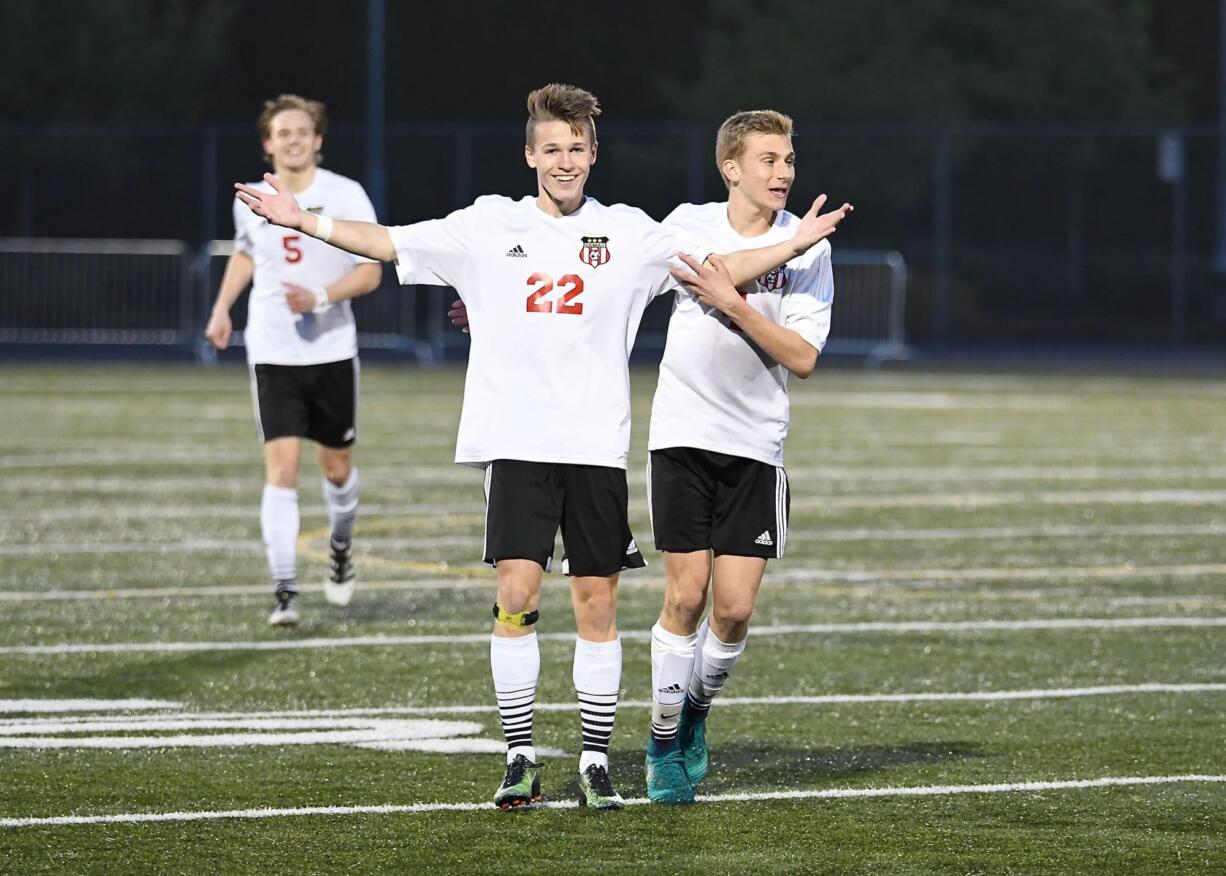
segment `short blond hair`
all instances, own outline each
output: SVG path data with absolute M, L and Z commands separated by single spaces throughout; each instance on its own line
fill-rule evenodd
M 744 153 L 746 141 L 751 134 L 770 134 L 791 136 L 793 131 L 793 120 L 785 114 L 772 110 L 754 110 L 737 112 L 725 120 L 718 130 L 716 142 L 716 166 L 727 188 L 731 186 L 723 170 L 723 163 L 728 160 L 738 160 Z
M 526 143 L 530 148 L 534 143 L 534 131 L 536 123 L 547 121 L 566 121 L 575 134 L 587 133 L 592 144 L 596 143 L 595 117 L 602 114 L 598 99 L 590 92 L 572 85 L 552 83 L 530 92 L 527 98 L 528 119 L 525 131 Z
M 321 137 L 326 133 L 327 123 L 326 105 L 322 102 L 308 99 L 296 94 L 282 94 L 274 99 L 266 100 L 257 122 L 261 143 L 271 137 L 272 122 L 276 115 L 287 110 L 301 110 L 311 118 L 315 133 Z M 315 158 L 317 164 L 323 164 L 323 152 L 317 152 Z M 265 161 L 269 160 L 266 154 Z

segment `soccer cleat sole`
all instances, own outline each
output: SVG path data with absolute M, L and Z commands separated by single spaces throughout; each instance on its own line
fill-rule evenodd
M 583 793 L 578 793 L 578 805 L 583 808 L 587 808 L 596 811 L 618 811 L 625 808 L 625 804 L 624 800 L 606 800 L 599 803 L 590 803 L 587 798 Z
M 541 793 L 530 798 L 514 798 L 495 803 L 498 809 L 502 811 L 520 810 L 529 809 L 538 804 L 543 802 L 544 798 Z
M 330 604 L 339 607 L 345 607 L 351 602 L 353 595 L 355 586 L 355 582 L 351 580 L 342 584 L 337 584 L 329 580 L 324 581 L 324 592 L 325 600 Z

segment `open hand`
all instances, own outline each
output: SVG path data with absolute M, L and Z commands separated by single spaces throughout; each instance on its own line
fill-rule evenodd
M 827 196 L 823 193 L 814 201 L 812 206 L 802 219 L 793 238 L 797 254 L 803 253 L 821 240 L 833 234 L 843 219 L 854 210 L 854 206 L 846 202 L 838 209 L 819 215 L 819 212 L 826 202 Z
M 234 183 L 238 199 L 248 206 L 252 211 L 274 225 L 295 229 L 301 229 L 304 214 L 294 196 L 276 176 L 270 173 L 265 173 L 262 178 L 274 189 L 274 193 L 267 193 L 241 183 Z

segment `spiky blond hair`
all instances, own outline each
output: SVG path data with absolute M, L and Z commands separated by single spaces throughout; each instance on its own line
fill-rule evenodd
M 581 88 L 567 84 L 551 83 L 530 93 L 527 99 L 528 119 L 525 132 L 526 143 L 530 148 L 534 143 L 534 131 L 536 123 L 547 121 L 566 121 L 575 134 L 587 133 L 593 145 L 596 141 L 595 119 L 601 112 L 598 99 L 591 93 Z

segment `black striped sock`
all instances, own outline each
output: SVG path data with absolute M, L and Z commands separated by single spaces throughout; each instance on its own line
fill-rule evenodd
M 594 694 L 578 690 L 578 700 L 580 705 L 583 741 L 583 751 L 591 751 L 607 755 L 610 739 L 614 726 L 618 697 L 618 693 L 606 694 Z
M 524 686 L 504 689 L 495 684 L 495 689 L 502 727 L 508 750 L 515 748 L 529 747 L 533 746 L 532 735 L 533 715 L 536 691 L 536 685 Z

